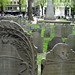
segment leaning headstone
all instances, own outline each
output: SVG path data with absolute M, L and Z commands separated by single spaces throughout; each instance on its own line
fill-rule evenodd
M 47 7 L 46 14 L 44 19 L 47 20 L 55 20 L 53 7 L 52 0 L 48 0 L 47 4 L 48 2 Z
M 65 42 L 69 45 L 69 47 L 75 51 L 75 35 L 71 34 L 70 34 L 66 40 Z
M 62 43 L 63 42 L 61 37 L 55 37 L 50 41 L 48 42 L 47 51 L 49 51 L 53 48 L 55 44 L 60 43 Z
M 43 59 L 41 63 L 42 68 L 41 72 L 43 73 L 40 75 L 75 75 L 75 52 L 74 52 L 71 50 L 70 49 L 68 45 L 64 43 L 61 43 L 57 44 L 53 47 L 52 52 L 51 50 L 48 54 L 47 52 L 46 59 Z
M 37 51 L 38 53 L 42 53 L 43 51 L 43 42 L 44 38 L 40 36 L 40 33 L 38 32 L 32 32 L 33 42 L 33 44 L 37 47 Z
M 32 37 L 31 39 L 30 35 L 23 31 L 23 29 L 16 23 L 12 21 L 2 20 L 0 22 L 0 75 L 37 75 L 36 72 L 37 74 L 37 70 L 36 57 L 37 57 L 35 48 L 32 42 Z

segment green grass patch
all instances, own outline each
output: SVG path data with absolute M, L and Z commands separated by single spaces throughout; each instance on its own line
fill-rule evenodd
M 43 46 L 43 50 L 46 51 L 47 51 L 48 40 L 49 42 L 51 40 L 51 38 L 44 38 Z
M 65 42 L 65 40 L 68 38 L 62 38 L 62 41 Z
M 75 36 L 75 32 L 74 30 L 72 34 L 74 34 Z
M 58 20 L 58 22 L 70 22 L 72 21 L 62 20 Z
M 41 37 L 45 37 L 44 36 L 45 27 L 42 27 L 41 31 L 42 29 L 41 33 Z
M 41 65 L 41 61 L 44 57 L 45 59 L 45 54 L 43 53 L 39 54 L 37 56 L 37 64 L 40 65 Z

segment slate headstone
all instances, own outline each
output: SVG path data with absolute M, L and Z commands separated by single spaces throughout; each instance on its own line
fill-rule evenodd
M 55 37 L 50 41 L 48 42 L 47 51 L 49 51 L 53 48 L 55 44 L 60 43 L 62 43 L 63 42 L 61 37 Z
M 50 37 L 50 31 L 51 31 L 50 27 L 46 27 L 46 28 L 44 32 L 44 37 Z
M 66 40 L 65 42 L 69 45 L 69 47 L 75 51 L 75 35 L 71 34 L 70 34 Z
M 71 50 L 70 49 L 68 45 L 64 43 L 58 43 L 60 44 L 56 44 L 53 48 L 52 51 L 48 52 L 46 56 L 46 59 L 43 59 L 41 63 L 42 67 L 42 70 L 41 73 L 42 71 L 41 75 L 75 75 L 75 52 L 74 52 Z
M 56 24 L 54 30 L 55 36 L 59 36 L 67 38 L 68 36 L 68 35 L 72 33 L 73 27 L 72 26 L 67 24 L 68 25 L 60 24 Z
M 73 27 L 70 25 L 63 25 L 61 32 L 62 33 L 62 37 L 63 37 L 67 38 L 69 34 L 72 34 Z
M 32 32 L 33 42 L 34 45 L 38 48 L 37 51 L 38 53 L 42 53 L 43 51 L 43 42 L 44 38 L 40 36 L 40 33 L 38 32 Z
M 62 24 L 56 24 L 54 28 L 54 33 L 56 38 L 56 35 L 58 37 L 62 37 L 62 31 L 61 33 L 62 28 Z
M 0 75 L 38 75 L 36 74 L 37 72 L 37 61 L 36 63 L 37 54 L 36 50 L 32 42 L 32 40 L 31 36 L 24 31 L 23 30 L 21 26 L 15 22 L 6 20 L 1 20 L 0 23 Z

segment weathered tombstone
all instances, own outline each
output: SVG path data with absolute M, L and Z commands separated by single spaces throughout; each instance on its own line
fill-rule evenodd
M 68 25 L 60 24 L 56 24 L 54 30 L 55 36 L 67 37 L 68 35 L 72 33 L 72 28 L 73 30 L 72 26 L 67 24 Z
M 44 37 L 50 37 L 50 31 L 51 31 L 50 27 L 46 27 L 46 30 L 44 32 Z
M 37 52 L 42 53 L 43 51 L 43 42 L 44 38 L 40 36 L 40 33 L 38 32 L 32 32 L 33 42 L 34 45 L 38 48 L 37 51 Z
M 53 7 L 52 0 L 48 0 L 47 11 L 46 9 L 46 14 L 44 19 L 47 20 L 55 20 Z
M 19 16 L 2 16 L 1 15 L 0 20 L 11 20 L 16 22 L 21 25 L 23 25 L 25 21 L 25 19 L 23 17 Z
M 34 46 L 31 41 L 33 40 L 31 39 L 30 35 L 23 31 L 23 29 L 16 23 L 11 21 L 1 20 L 0 23 L 0 75 L 38 75 L 36 74 L 37 72 L 36 57 L 37 57 L 35 48 L 34 47 Z
M 32 32 L 36 32 L 40 33 L 40 37 L 41 35 L 41 28 L 36 28 L 38 29 L 33 29 Z
M 29 29 L 34 30 L 35 29 L 34 25 L 31 25 L 31 28 Z
M 62 43 L 63 42 L 61 37 L 55 37 L 50 41 L 48 42 L 47 51 L 49 51 L 53 48 L 55 44 L 60 43 Z
M 29 25 L 23 25 L 23 29 L 29 32 L 31 28 L 31 26 Z
M 49 23 L 45 23 L 45 26 L 44 37 L 50 37 L 51 27 L 50 29 L 50 24 Z
M 67 24 L 68 25 L 63 25 L 61 32 L 63 38 L 64 37 L 68 37 L 68 35 L 72 33 L 72 28 L 73 30 L 72 26 Z
M 46 59 L 43 59 L 41 63 L 43 64 L 41 64 L 42 66 L 42 71 L 41 69 L 42 75 L 75 75 L 75 52 L 74 52 L 71 50 L 70 49 L 68 45 L 64 43 L 58 43 L 60 44 L 56 44 L 53 48 L 52 51 L 51 51 L 46 55 Z
M 75 35 L 71 34 L 70 34 L 66 40 L 65 42 L 69 45 L 69 47 L 75 51 Z
M 58 37 L 62 37 L 62 31 L 61 33 L 62 25 L 62 24 L 56 24 L 54 28 L 54 33 L 56 38 L 56 35 Z

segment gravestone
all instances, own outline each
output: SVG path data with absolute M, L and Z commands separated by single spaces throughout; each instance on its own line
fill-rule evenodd
M 47 51 L 49 51 L 53 48 L 55 44 L 60 43 L 62 43 L 63 42 L 61 37 L 55 37 L 50 41 L 48 42 Z
M 50 27 L 46 27 L 46 28 L 44 32 L 44 37 L 50 37 L 50 31 L 51 31 Z
M 48 0 L 47 4 L 48 2 L 47 7 L 46 14 L 44 19 L 47 20 L 55 20 L 54 13 L 52 0 Z
M 62 37 L 68 37 L 69 34 L 72 34 L 73 27 L 72 26 L 67 24 L 68 25 L 63 25 L 61 33 L 62 33 Z
M 23 29 L 29 32 L 31 28 L 31 26 L 29 25 L 23 25 Z
M 33 29 L 32 32 L 36 32 L 40 33 L 40 37 L 41 35 L 41 28 L 36 28 L 38 29 Z
M 11 20 L 16 22 L 17 23 L 21 25 L 23 25 L 25 21 L 25 19 L 24 19 L 20 16 L 2 16 L 1 15 L 0 20 L 10 20 L 11 22 Z
M 34 25 L 31 25 L 31 28 L 29 29 L 34 30 L 35 29 Z
M 32 37 L 31 39 L 30 35 L 23 31 L 23 29 L 16 23 L 12 21 L 2 20 L 0 22 L 0 75 L 38 75 L 36 74 L 37 72 L 37 67 L 36 56 L 37 58 L 36 50 L 32 42 Z
M 70 34 L 66 40 L 65 42 L 69 45 L 69 47 L 75 51 L 75 35 L 71 34 Z
M 42 53 L 43 51 L 43 42 L 44 38 L 40 36 L 40 33 L 38 32 L 32 32 L 33 42 L 33 44 L 37 47 L 37 51 L 38 53 Z
M 60 24 L 56 24 L 54 30 L 55 36 L 58 36 L 67 38 L 70 33 L 71 35 L 73 28 L 72 26 L 67 24 L 68 25 Z
M 55 37 L 62 37 L 62 31 L 61 33 L 62 25 L 63 24 L 56 24 L 54 28 L 54 31 Z
M 74 52 L 71 50 L 70 49 L 68 45 L 64 43 L 61 43 L 57 44 L 53 47 L 52 52 L 51 50 L 48 54 L 47 52 L 46 59 L 43 59 L 41 63 L 42 68 L 41 72 L 43 73 L 40 75 L 75 75 L 75 52 Z

